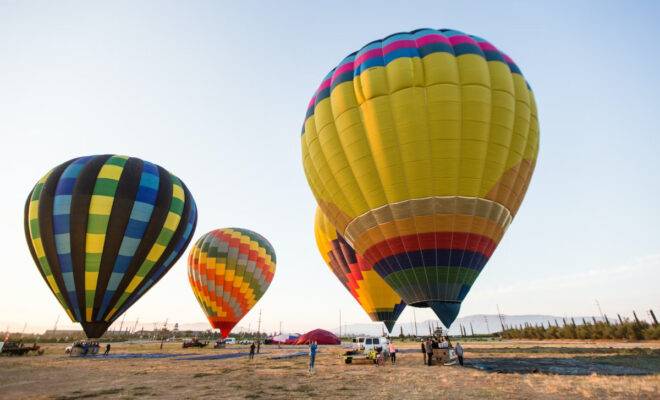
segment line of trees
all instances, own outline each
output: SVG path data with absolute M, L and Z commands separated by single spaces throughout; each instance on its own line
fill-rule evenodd
M 651 311 L 652 322 L 640 321 L 635 314 L 634 320 L 619 317 L 618 323 L 612 323 L 606 317 L 604 321 L 598 321 L 593 317 L 591 322 L 582 318 L 581 325 L 572 318 L 568 322 L 564 319 L 562 325 L 556 320 L 552 323 L 535 325 L 525 324 L 524 326 L 506 327 L 500 336 L 505 339 L 601 339 L 646 340 L 660 340 L 660 325 Z

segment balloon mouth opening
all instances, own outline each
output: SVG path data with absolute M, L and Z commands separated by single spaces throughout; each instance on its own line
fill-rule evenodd
M 426 301 L 422 301 L 424 302 L 408 303 L 408 306 L 419 308 L 428 308 L 432 306 Z M 440 301 L 439 302 L 446 303 L 452 303 L 459 304 L 462 302 L 454 301 L 450 301 L 438 300 Z M 428 300 L 431 302 L 438 302 L 439 301 L 434 300 Z

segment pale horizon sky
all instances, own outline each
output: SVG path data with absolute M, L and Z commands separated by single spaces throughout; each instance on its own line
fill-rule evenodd
M 660 217 L 657 208 L 660 192 L 657 112 L 660 89 L 658 49 L 660 2 L 603 2 L 441 1 L 399 2 L 368 1 L 298 2 L 122 1 L 0 1 L 0 137 L 2 144 L 3 193 L 0 197 L 0 244 L 4 258 L 0 266 L 0 330 L 39 327 L 66 326 L 68 318 L 38 273 L 26 246 L 23 230 L 23 202 L 36 181 L 52 167 L 77 156 L 112 153 L 134 156 L 159 164 L 184 180 L 199 206 L 199 220 L 193 240 L 212 229 L 235 226 L 258 231 L 274 245 L 278 262 L 274 281 L 263 298 L 239 325 L 255 325 L 261 308 L 264 330 L 300 331 L 338 326 L 339 310 L 347 323 L 368 323 L 369 318 L 323 263 L 312 234 L 315 202 L 304 176 L 300 148 L 300 132 L 307 105 L 319 82 L 343 57 L 369 42 L 396 32 L 426 27 L 456 29 L 485 38 L 514 58 L 533 89 L 539 110 L 541 142 L 536 170 L 520 212 L 463 304 L 460 316 L 496 313 L 497 304 L 504 314 L 597 315 L 596 298 L 607 315 L 644 316 L 650 307 L 660 315 Z M 207 320 L 188 285 L 185 255 L 156 286 L 127 311 L 126 321 L 194 323 Z M 416 310 L 418 321 L 434 317 L 430 310 Z M 400 321 L 411 322 L 411 310 L 403 312 Z

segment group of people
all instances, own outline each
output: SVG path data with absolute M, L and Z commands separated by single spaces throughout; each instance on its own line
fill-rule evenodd
M 423 354 L 424 360 L 425 365 L 431 366 L 433 362 L 433 350 L 446 348 L 447 349 L 452 347 L 448 337 L 441 337 L 439 340 L 434 337 L 431 337 L 421 343 L 421 350 Z M 463 350 L 461 345 L 458 342 L 454 350 L 457 357 L 460 365 L 463 366 Z
M 73 344 L 72 349 L 79 348 L 81 349 L 80 354 L 83 355 L 93 354 L 97 354 L 100 348 L 99 342 L 95 341 L 80 341 Z M 106 346 L 105 352 L 102 354 L 106 357 L 109 353 L 112 346 L 108 343 Z

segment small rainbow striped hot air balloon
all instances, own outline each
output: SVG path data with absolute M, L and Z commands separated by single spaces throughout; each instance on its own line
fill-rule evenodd
M 453 30 L 420 29 L 411 32 L 394 34 L 368 44 L 342 61 L 325 77 L 308 106 L 301 138 L 304 171 L 317 202 L 336 230 L 410 306 L 431 308 L 448 328 L 458 314 L 461 304 L 519 209 L 534 170 L 539 146 L 539 127 L 534 96 L 520 70 L 511 58 L 483 39 Z
M 261 235 L 250 230 L 238 228 L 224 228 L 211 231 L 202 236 L 190 250 L 188 260 L 188 277 L 194 294 L 213 328 L 220 330 L 224 339 L 233 328 L 263 296 L 273 279 L 276 267 L 275 251 L 269 242 Z
M 314 231 L 318 248 L 324 260 L 338 279 L 357 301 L 374 322 L 379 321 L 383 322 L 390 333 L 396 321 L 406 305 L 402 300 L 392 289 L 355 251 L 341 236 L 337 234 L 336 230 L 327 219 L 321 209 L 317 207 L 315 218 Z
M 41 179 L 29 194 L 25 207 L 25 233 L 29 249 L 42 276 L 71 319 L 80 323 L 89 338 L 99 338 L 116 319 L 159 280 L 174 264 L 183 253 L 193 235 L 197 219 L 197 213 L 194 199 L 182 181 L 161 167 L 137 158 L 114 155 L 99 155 L 73 159 L 54 168 Z

